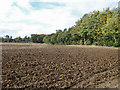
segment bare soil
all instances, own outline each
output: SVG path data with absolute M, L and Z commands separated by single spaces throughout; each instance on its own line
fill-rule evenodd
M 38 44 L 2 44 L 2 87 L 5 88 L 117 88 L 118 86 L 118 80 L 119 76 L 118 67 L 118 49 L 112 48 L 97 47 L 89 46 L 58 46 Z

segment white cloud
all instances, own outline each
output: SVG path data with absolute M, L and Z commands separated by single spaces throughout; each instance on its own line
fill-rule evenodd
M 74 24 L 81 16 L 82 15 L 91 11 L 98 10 L 103 10 L 103 8 L 107 8 L 108 7 L 114 2 L 118 2 L 118 0 L 81 0 L 61 0 L 63 1 L 57 0 L 20 0 L 1 0 L 0 5 L 0 33 L 4 34 L 3 35 L 7 34 L 7 33 L 2 33 L 5 29 L 5 32 L 9 31 L 8 32 L 8 34 L 13 35 L 16 37 L 17 36 L 22 36 L 29 35 L 33 33 L 51 33 L 58 29 L 62 29 L 70 27 L 74 25 Z M 42 9 L 36 10 L 32 9 L 32 7 L 29 2 L 51 2 L 62 3 L 66 5 L 64 6 L 60 6 L 55 8 L 49 9 L 44 8 Z M 16 2 L 19 7 L 13 6 L 12 7 L 13 2 Z M 34 21 L 35 22 L 39 22 L 38 24 L 34 24 Z M 80 13 L 80 15 L 76 15 L 76 13 Z M 29 21 L 32 22 L 33 22 L 33 24 L 30 24 Z M 25 13 L 27 11 L 30 13 Z M 9 32 L 11 31 L 12 33 Z M 16 22 L 18 23 L 15 23 Z

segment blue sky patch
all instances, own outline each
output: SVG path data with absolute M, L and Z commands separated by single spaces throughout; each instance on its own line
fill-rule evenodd
M 83 15 L 79 10 L 72 10 L 71 13 L 73 16 L 80 17 Z
M 44 9 L 52 9 L 56 7 L 59 7 L 63 6 L 61 7 L 65 6 L 65 4 L 59 3 L 47 2 L 30 2 L 30 4 L 33 8 L 33 9 L 37 10 Z
M 20 9 L 23 13 L 28 14 L 29 14 L 29 11 L 26 9 L 20 6 L 15 2 L 11 5 L 14 6 Z

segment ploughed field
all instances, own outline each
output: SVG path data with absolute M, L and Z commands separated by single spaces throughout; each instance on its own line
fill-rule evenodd
M 118 49 L 112 48 L 97 47 L 89 46 L 54 46 L 50 45 L 34 44 L 3 44 L 2 47 L 2 87 L 5 88 L 56 88 L 93 88 L 97 87 L 102 88 L 106 87 L 113 88 L 118 86 L 118 81 L 117 83 L 119 71 L 118 70 Z

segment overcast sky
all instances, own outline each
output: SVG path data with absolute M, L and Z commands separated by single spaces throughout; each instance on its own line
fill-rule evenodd
M 120 0 L 0 0 L 0 36 L 11 35 L 14 37 L 15 37 L 19 36 L 24 37 L 25 35 L 30 36 L 30 34 L 47 34 L 54 33 L 56 30 L 61 29 L 68 28 L 74 25 L 76 21 L 82 17 L 85 13 L 88 13 L 95 10 L 103 10 L 103 8 L 111 7 L 109 8 L 117 7 L 118 5 L 118 1 Z

